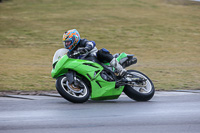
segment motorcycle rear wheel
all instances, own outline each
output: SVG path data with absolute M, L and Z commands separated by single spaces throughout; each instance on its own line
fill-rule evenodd
M 126 85 L 124 89 L 124 93 L 130 98 L 137 101 L 147 101 L 149 100 L 154 96 L 155 90 L 154 86 L 151 80 L 144 74 L 138 71 L 134 70 L 128 70 L 127 72 L 135 75 L 142 78 L 146 79 L 146 84 L 145 86 L 141 86 L 140 88 L 140 86 L 136 84 L 132 86 L 128 85 Z
M 69 83 L 66 76 L 61 76 L 57 78 L 56 83 L 56 88 L 60 95 L 67 100 L 74 103 L 83 103 L 87 101 L 89 99 L 90 95 L 90 90 L 87 85 L 81 78 L 77 77 L 76 78 L 76 79 L 82 87 L 77 87 L 73 84 L 75 83 L 69 84 Z

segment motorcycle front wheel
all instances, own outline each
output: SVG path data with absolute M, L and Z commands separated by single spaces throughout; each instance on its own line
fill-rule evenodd
M 56 88 L 60 95 L 67 100 L 74 103 L 83 103 L 87 101 L 89 99 L 90 95 L 90 90 L 87 85 L 81 78 L 77 77 L 76 78 L 76 85 L 74 81 L 72 84 L 69 84 L 69 83 L 66 76 L 61 76 L 57 78 L 56 83 Z
M 154 96 L 155 90 L 154 86 L 151 80 L 144 74 L 138 71 L 134 70 L 127 70 L 127 72 L 138 77 L 145 79 L 146 81 L 144 85 L 138 84 L 136 83 L 131 86 L 132 85 L 126 85 L 124 89 L 124 93 L 130 98 L 137 101 L 147 101 L 149 100 Z

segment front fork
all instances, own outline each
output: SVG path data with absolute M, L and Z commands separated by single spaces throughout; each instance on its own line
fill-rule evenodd
M 71 70 L 70 70 L 65 74 L 70 85 L 74 84 L 75 86 L 80 88 L 84 88 L 85 87 L 81 84 L 80 83 L 78 79 L 77 81 L 76 75 L 77 75 L 75 71 Z

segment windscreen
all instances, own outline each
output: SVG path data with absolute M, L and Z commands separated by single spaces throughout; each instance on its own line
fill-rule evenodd
M 53 59 L 53 64 L 59 59 L 63 56 L 68 52 L 68 50 L 64 48 L 60 49 L 58 49 L 55 53 Z

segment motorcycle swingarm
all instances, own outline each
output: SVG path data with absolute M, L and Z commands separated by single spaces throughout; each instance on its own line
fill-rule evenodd
M 135 77 L 130 78 L 130 76 L 122 79 L 116 82 L 117 86 L 132 85 L 130 86 L 141 87 L 145 87 L 146 85 L 146 83 L 147 79 L 141 78 L 137 76 L 130 74 Z M 145 83 L 145 84 L 142 83 L 146 82 Z

